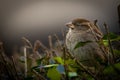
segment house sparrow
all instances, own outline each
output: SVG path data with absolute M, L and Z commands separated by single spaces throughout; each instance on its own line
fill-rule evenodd
M 66 41 L 65 41 L 67 49 L 69 50 L 69 52 L 73 54 L 77 59 L 83 63 L 83 65 L 89 66 L 93 66 L 96 62 L 95 60 L 98 58 L 104 61 L 106 58 L 106 53 L 104 52 L 105 48 L 104 50 L 102 45 L 102 49 L 101 47 L 98 43 L 98 41 L 100 41 L 102 39 L 103 35 L 99 29 L 100 28 L 96 27 L 96 25 L 88 20 L 84 19 L 82 19 L 78 18 L 78 19 L 71 20 L 73 21 L 66 24 L 66 25 L 69 29 L 67 34 L 66 35 Z M 76 44 L 80 42 L 85 42 L 83 43 L 87 42 L 86 43 L 84 46 L 80 46 L 80 47 L 75 49 Z

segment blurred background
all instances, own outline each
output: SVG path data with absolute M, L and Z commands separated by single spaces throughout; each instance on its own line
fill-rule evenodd
M 36 40 L 39 40 L 43 42 L 43 44 L 47 45 L 48 41 L 48 35 L 51 35 L 55 33 L 60 37 L 61 37 L 61 30 L 65 30 L 65 24 L 75 18 L 83 18 L 93 21 L 96 19 L 98 20 L 98 24 L 101 28 L 104 33 L 104 29 L 103 24 L 105 21 L 108 25 L 111 32 L 119 33 L 120 31 L 119 21 L 118 10 L 118 5 L 120 4 L 120 0 L 0 0 L 0 42 L 1 40 L 4 44 L 5 49 L 7 54 L 11 54 L 15 46 L 16 46 L 20 47 L 22 42 L 21 38 L 24 36 L 28 38 L 32 43 Z

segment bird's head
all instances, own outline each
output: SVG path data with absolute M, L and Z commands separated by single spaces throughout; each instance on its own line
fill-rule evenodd
M 76 31 L 85 31 L 89 29 L 90 27 L 89 26 L 89 22 L 91 22 L 85 19 L 76 18 L 78 19 L 75 19 L 65 25 L 70 29 Z

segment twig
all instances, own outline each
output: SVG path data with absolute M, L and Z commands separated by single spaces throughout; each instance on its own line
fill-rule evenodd
M 52 42 L 52 38 L 50 34 L 48 37 L 50 49 L 52 50 L 53 47 Z
M 28 72 L 27 67 L 27 48 L 31 48 L 33 51 L 33 47 L 31 43 L 27 38 L 23 37 L 22 38 L 22 39 L 24 43 L 24 51 L 25 63 L 25 77 L 27 77 L 27 70 Z
M 96 42 L 100 41 L 101 39 L 98 38 L 95 32 L 93 31 L 92 24 L 89 24 L 90 27 L 90 29 L 96 41 Z M 107 58 L 107 56 L 105 50 L 104 49 L 103 46 L 99 45 L 99 47 L 104 54 L 104 56 L 102 54 L 98 54 L 103 59 Z M 101 35 L 102 36 L 102 32 L 101 31 L 99 31 L 99 29 L 96 29 L 97 26 L 96 27 L 94 26 L 94 29 L 96 29 L 98 33 L 100 33 Z M 102 38 L 102 37 L 101 38 Z
M 37 40 L 38 43 L 42 50 L 45 51 L 49 49 L 44 45 L 43 45 L 41 41 Z
M 55 37 L 60 48 L 61 50 L 62 48 L 62 47 L 59 39 L 57 35 L 55 33 L 54 36 Z
M 27 77 L 27 56 L 26 47 L 24 47 L 24 51 L 25 63 L 25 77 Z
M 0 42 L 0 50 L 3 51 L 3 44 L 4 43 Z
M 12 55 L 12 59 L 13 67 L 15 71 L 16 76 L 14 76 L 18 79 L 15 80 L 18 80 L 19 79 L 16 68 L 15 63 L 13 56 Z
M 100 28 L 97 24 L 98 20 L 96 20 L 98 19 L 94 20 L 94 24 L 99 31 L 100 29 L 100 32 L 102 32 Z
M 65 39 L 66 35 L 65 37 L 65 31 L 63 30 L 61 30 L 62 36 L 64 41 Z
M 65 72 L 66 78 L 65 76 L 66 79 L 64 80 L 69 80 L 68 73 L 68 67 L 65 61 L 66 59 L 66 49 L 64 45 L 63 49 L 63 53 L 64 57 L 63 55 L 64 63 Z
M 110 35 L 108 27 L 106 23 L 104 23 L 104 25 L 107 35 L 107 37 L 109 45 L 113 58 L 114 61 L 115 55 L 114 57 L 114 53 L 110 39 Z
M 44 77 L 34 70 L 31 71 L 35 74 L 35 75 L 39 77 L 40 80 L 46 80 Z
M 23 37 L 22 38 L 22 39 L 24 43 L 27 48 L 33 48 L 33 47 L 31 43 L 27 38 Z
M 5 64 L 3 65 L 5 70 L 6 71 L 8 76 L 10 79 L 11 80 L 15 79 L 14 78 L 12 74 L 11 69 L 8 64 L 8 63 L 4 57 L 3 53 L 4 53 L 3 47 L 3 43 L 1 41 L 0 44 L 0 57 L 3 63 Z M 4 71 L 3 70 L 3 72 L 4 72 Z
M 39 57 L 39 58 L 43 57 L 39 54 L 38 49 L 40 48 L 40 44 L 39 40 L 36 40 L 34 44 L 33 53 L 37 54 Z
M 10 69 L 7 68 L 10 66 L 7 66 L 8 63 L 5 59 L 3 55 L 3 53 L 0 49 L 0 55 L 3 62 L 4 64 L 5 62 L 4 68 L 7 73 L 7 74 L 10 79 L 11 80 L 13 80 L 13 78 L 11 74 Z

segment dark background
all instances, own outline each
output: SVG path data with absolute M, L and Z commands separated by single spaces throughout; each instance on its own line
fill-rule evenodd
M 103 23 L 106 22 L 109 26 L 110 31 L 113 32 L 117 33 L 120 31 L 118 21 L 119 21 L 117 8 L 120 3 L 120 0 L 0 0 L 0 42 L 1 40 L 4 44 L 4 47 L 7 54 L 11 54 L 14 47 L 14 46 L 18 46 L 18 47 L 22 46 L 22 42 L 21 37 L 25 36 L 26 37 L 33 43 L 37 39 L 42 41 L 45 45 L 47 45 L 48 39 L 48 35 L 51 35 L 55 33 L 61 38 L 61 30 L 65 30 L 65 24 L 75 18 L 85 18 L 92 21 L 96 19 L 98 19 L 99 22 L 98 23 L 100 26 L 103 32 L 104 32 Z

